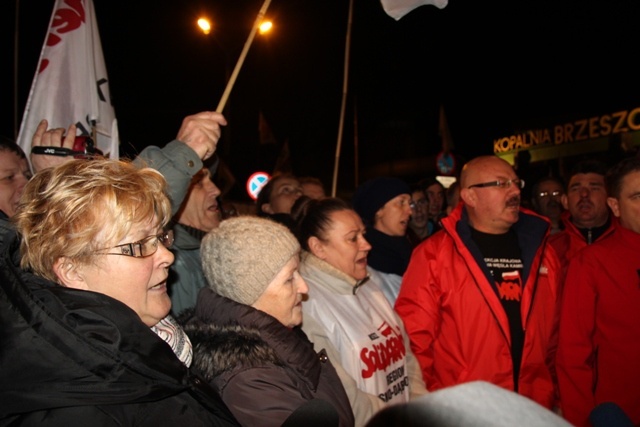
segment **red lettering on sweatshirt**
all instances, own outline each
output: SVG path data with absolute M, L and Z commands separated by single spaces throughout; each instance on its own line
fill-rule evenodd
M 384 342 L 374 343 L 370 347 L 361 349 L 360 357 L 365 366 L 361 372 L 362 378 L 366 379 L 372 377 L 376 371 L 384 371 L 392 364 L 404 358 L 406 354 L 406 350 L 404 344 L 401 334 L 385 322 L 378 330 L 384 338 Z

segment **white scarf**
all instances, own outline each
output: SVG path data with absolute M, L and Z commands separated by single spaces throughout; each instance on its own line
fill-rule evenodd
M 188 367 L 191 365 L 192 359 L 192 345 L 187 335 L 181 327 L 171 315 L 168 315 L 150 329 L 171 346 L 171 348 L 178 358 Z

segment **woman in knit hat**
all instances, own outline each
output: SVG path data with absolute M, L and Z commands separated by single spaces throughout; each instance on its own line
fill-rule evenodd
M 251 216 L 242 216 L 223 221 L 219 227 L 205 236 L 201 246 L 201 256 L 204 273 L 209 285 L 200 292 L 194 311 L 181 319 L 194 347 L 194 368 L 202 374 L 217 391 L 241 424 L 249 426 L 280 426 L 297 409 L 313 399 L 320 399 L 331 404 L 339 416 L 339 426 L 351 426 L 354 422 L 348 399 L 339 378 L 324 351 L 316 352 L 312 344 L 299 326 L 302 320 L 302 301 L 307 292 L 307 285 L 298 272 L 300 247 L 296 239 L 286 227 L 272 220 Z
M 352 201 L 354 209 L 360 216 L 366 227 L 367 239 L 372 247 L 368 256 L 369 273 L 381 287 L 392 306 L 396 300 L 404 273 L 408 265 L 412 250 L 412 244 L 406 234 L 412 212 L 411 190 L 408 184 L 398 178 L 390 177 L 378 177 L 365 182 L 357 188 Z
M 425 394 L 426 390 L 418 362 L 411 350 L 408 336 L 401 321 L 375 281 L 369 279 L 367 268 L 367 256 L 371 247 L 365 237 L 365 228 L 358 214 L 343 200 L 336 198 L 314 199 L 300 198 L 292 214 L 296 222 L 297 237 L 303 249 L 300 271 L 309 288 L 302 328 L 317 348 L 324 348 L 333 362 L 347 392 L 358 426 L 363 426 L 378 411 L 389 405 L 407 402 L 413 398 Z

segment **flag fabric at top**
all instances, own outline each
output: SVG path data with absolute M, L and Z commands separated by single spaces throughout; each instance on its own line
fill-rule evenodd
M 75 122 L 79 135 L 91 136 L 95 129 L 96 146 L 109 158 L 119 158 L 119 138 L 115 113 L 111 101 L 106 68 L 92 0 L 56 0 L 45 41 L 42 50 L 25 109 L 18 137 L 18 143 L 29 156 L 31 148 L 31 139 L 41 119 L 47 119 L 50 128 L 67 128 Z
M 448 3 L 448 0 L 381 0 L 382 7 L 388 15 L 397 20 L 398 20 L 416 8 L 423 5 L 433 5 L 441 9 L 445 7 Z

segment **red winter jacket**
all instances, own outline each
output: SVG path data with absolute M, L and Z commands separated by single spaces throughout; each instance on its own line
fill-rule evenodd
M 567 269 L 570 261 L 579 250 L 589 245 L 583 235 L 571 220 L 571 215 L 569 211 L 564 211 L 561 218 L 565 228 L 560 232 L 550 236 L 549 243 L 554 249 L 559 259 L 562 271 L 562 278 L 566 276 Z M 615 227 L 616 219 L 611 215 L 612 219 L 609 227 L 596 241 L 600 241 L 611 234 Z M 565 280 L 561 279 L 563 283 Z
M 557 369 L 562 411 L 568 421 L 578 426 L 586 426 L 589 413 L 595 406 L 605 402 L 614 402 L 628 415 L 635 426 L 640 424 L 640 235 L 616 224 L 616 230 L 610 237 L 593 244 L 578 253 L 570 263 L 563 295 L 557 358 Z
M 472 241 L 466 212 L 461 204 L 447 217 L 442 220 L 443 230 L 430 237 L 415 249 L 405 275 L 395 307 L 404 322 L 411 341 L 411 346 L 420 363 L 427 388 L 433 390 L 476 380 L 484 380 L 514 391 L 509 326 L 507 316 L 490 281 L 488 269 L 478 248 Z M 524 288 L 521 300 L 521 308 L 525 338 L 519 380 L 519 393 L 532 399 L 550 409 L 557 403 L 553 367 L 555 348 L 551 335 L 557 331 L 558 277 L 559 264 L 554 252 L 545 243 L 550 230 L 548 221 L 528 210 L 521 209 L 520 219 L 513 227 L 517 234 L 522 250 Z

